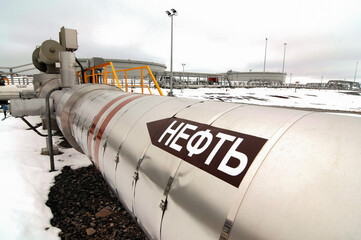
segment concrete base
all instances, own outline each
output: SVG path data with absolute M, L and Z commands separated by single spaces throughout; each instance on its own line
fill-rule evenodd
M 45 147 L 41 149 L 41 155 L 49 155 L 49 149 L 46 147 Z M 53 146 L 53 154 L 56 155 L 60 155 L 60 153 L 59 149 L 55 146 Z
M 59 128 L 57 124 L 56 119 L 52 118 L 51 119 L 52 130 L 59 131 Z M 45 116 L 41 116 L 41 118 L 43 130 L 47 130 L 48 129 L 47 126 L 47 120 Z

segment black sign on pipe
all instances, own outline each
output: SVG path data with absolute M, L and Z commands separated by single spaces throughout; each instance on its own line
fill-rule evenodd
M 242 180 L 253 161 L 267 140 L 262 138 L 220 128 L 184 119 L 172 117 L 148 123 L 147 124 L 148 131 L 152 142 L 152 144 L 173 155 L 180 158 L 189 163 L 218 178 L 238 188 Z

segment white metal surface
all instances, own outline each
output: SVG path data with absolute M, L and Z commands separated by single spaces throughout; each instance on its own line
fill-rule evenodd
M 360 117 L 343 116 L 331 114 L 314 113 L 299 120 L 281 137 L 265 160 L 249 187 L 238 213 L 231 235 L 231 239 L 284 239 L 358 239 L 361 235 L 360 229 L 361 213 L 360 203 L 361 197 L 361 165 L 360 142 L 361 130 Z
M 0 89 L 0 100 L 5 100 L 16 99 L 20 98 L 19 95 L 21 91 L 25 90 L 29 90 L 29 87 L 25 86 L 25 88 L 19 88 L 15 86 L 11 85 L 6 85 L 8 86 L 1 86 Z
M 60 52 L 59 53 L 59 59 L 61 64 L 60 73 L 61 77 L 62 87 L 69 87 L 74 86 L 78 84 L 78 77 L 76 76 L 76 72 L 75 68 L 76 64 L 75 56 L 73 52 L 62 51 Z
M 200 101 L 184 99 L 180 101 L 171 98 L 159 97 L 166 100 L 144 115 L 137 121 L 136 125 L 132 128 L 123 144 L 120 154 L 121 161 L 116 171 L 116 183 L 117 188 L 121 189 L 125 192 L 134 192 L 134 194 L 126 196 L 125 202 L 131 205 L 133 210 L 138 217 L 140 222 L 147 231 L 155 238 L 159 238 L 162 211 L 159 207 L 163 193 L 174 164 L 178 164 L 179 160 L 169 157 L 169 154 L 161 152 L 158 158 L 152 158 L 147 155 L 151 142 L 149 135 L 143 135 L 144 132 L 147 132 L 147 123 L 158 119 L 173 115 L 185 108 Z M 137 172 L 139 179 L 135 182 L 133 178 L 135 172 Z M 136 169 L 141 158 L 142 160 L 138 172 Z M 146 201 L 143 199 L 149 199 Z
M 43 98 L 38 98 L 36 99 L 11 99 L 10 106 L 11 115 L 14 117 L 31 116 L 39 116 L 45 115 L 46 111 L 45 99 Z M 50 101 L 50 102 L 50 107 L 54 106 L 52 101 Z
M 254 106 L 165 97 L 130 94 L 97 85 L 84 85 L 54 94 L 57 118 L 64 135 L 92 159 L 118 197 L 137 219 L 142 228 L 154 239 L 218 239 L 221 235 L 223 239 L 355 239 L 361 236 L 361 211 L 359 207 L 361 200 L 361 147 L 361 117 L 303 111 L 278 108 Z

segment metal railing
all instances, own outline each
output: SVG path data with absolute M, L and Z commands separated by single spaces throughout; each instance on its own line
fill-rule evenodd
M 163 96 L 163 94 L 149 66 L 143 66 L 132 68 L 127 69 L 115 70 L 112 62 L 108 62 L 103 64 L 95 66 L 90 68 L 84 69 L 84 82 L 89 83 L 101 83 L 108 84 L 108 76 L 111 75 L 111 85 L 112 83 L 115 87 L 115 83 L 122 90 L 122 85 L 127 93 L 129 88 L 133 88 L 140 87 L 141 89 L 141 93 L 144 94 L 144 88 L 147 88 L 150 94 L 152 93 L 148 84 L 144 84 L 144 69 L 148 71 L 148 73 L 152 80 L 160 95 Z M 139 69 L 141 73 L 140 80 L 140 84 L 128 84 L 128 71 L 134 71 Z M 120 84 L 117 73 L 124 73 L 124 84 Z M 78 71 L 77 74 L 80 79 L 81 71 Z
M 19 76 L 21 77 L 13 77 L 13 81 L 12 81 L 8 78 L 7 77 L 3 77 L 3 79 L 7 85 L 29 85 L 33 84 L 33 77 L 23 76 Z
M 20 66 L 8 67 L 0 67 L 0 69 L 6 69 L 10 71 L 5 73 L 6 75 L 10 75 L 11 84 L 14 85 L 14 79 L 15 75 L 20 73 L 36 69 L 33 65 L 33 63 L 27 63 L 29 64 L 18 65 Z M 14 71 L 14 69 L 21 68 L 23 68 L 27 66 L 33 66 L 30 68 L 24 69 L 16 71 Z M 10 85 L 9 82 L 8 85 Z

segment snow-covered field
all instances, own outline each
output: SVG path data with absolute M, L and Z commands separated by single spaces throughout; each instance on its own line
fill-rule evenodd
M 202 88 L 198 89 L 173 89 L 174 96 L 181 97 L 203 99 L 210 99 L 219 101 L 248 104 L 291 107 L 315 109 L 334 110 L 356 112 L 361 113 L 361 92 L 349 91 L 345 90 L 341 91 L 335 90 L 323 90 L 303 89 L 267 88 L 236 88 L 232 89 L 228 88 Z M 163 89 L 165 95 L 170 91 L 168 90 Z
M 0 203 L 0 239 L 8 240 L 23 239 L 59 239 L 58 235 L 59 229 L 55 228 L 50 225 L 50 220 L 52 216 L 51 210 L 45 204 L 51 186 L 55 177 L 61 171 L 49 172 L 50 166 L 49 156 L 44 156 L 40 154 L 41 148 L 46 146 L 45 138 L 41 137 L 31 130 L 25 130 L 29 127 L 20 119 L 11 117 L 3 121 L 0 121 L 0 188 L 1 192 Z M 55 157 L 55 165 L 57 170 L 61 170 L 62 166 L 69 165 L 76 167 L 88 166 L 90 163 L 86 156 L 79 153 L 73 149 L 60 149 L 64 153 Z M 28 117 L 27 119 L 33 124 L 40 123 L 40 117 Z M 55 141 L 59 141 L 58 137 L 54 137 Z
M 40 155 L 41 148 L 45 146 L 45 139 L 30 130 L 26 130 L 27 126 L 19 119 L 11 117 L 0 122 L 0 188 L 1 192 L 0 205 L 0 239 L 10 240 L 15 239 L 58 239 L 59 229 L 50 226 L 51 211 L 45 204 L 49 190 L 53 183 L 55 177 L 63 166 L 68 165 L 75 167 L 87 166 L 91 163 L 85 156 L 72 149 L 60 149 L 64 153 L 55 157 L 56 172 L 49 172 L 50 166 L 49 157 Z M 196 89 L 192 90 L 186 89 L 174 89 L 174 95 L 178 97 L 185 97 L 203 99 L 214 99 L 218 101 L 265 105 L 307 108 L 317 108 L 361 113 L 361 98 L 360 93 L 354 92 L 326 90 L 284 89 L 264 89 L 260 88 L 246 89 L 237 89 L 222 88 L 218 89 Z M 40 122 L 40 117 L 28 117 L 31 123 L 35 124 Z M 59 138 L 55 136 L 55 143 L 60 142 Z M 165 96 L 169 90 L 163 89 Z

